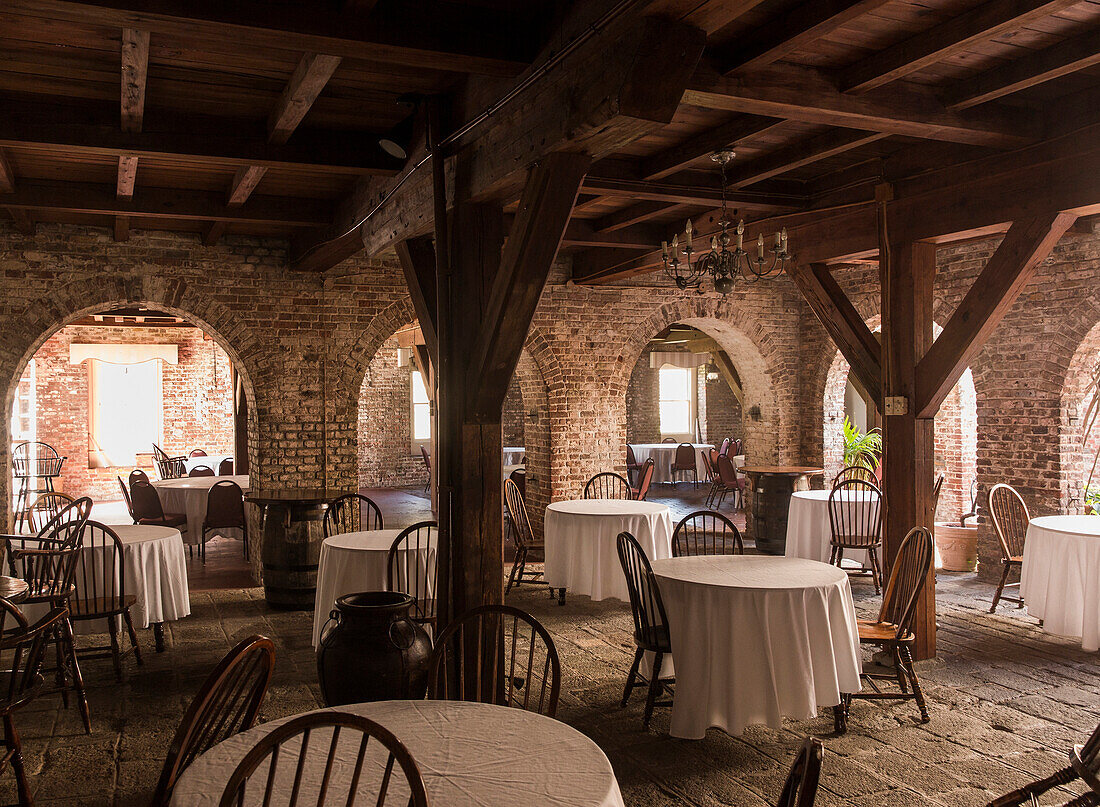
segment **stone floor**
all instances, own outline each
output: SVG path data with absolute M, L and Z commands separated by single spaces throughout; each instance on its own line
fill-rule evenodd
M 508 600 L 538 616 L 552 634 L 561 655 L 564 680 L 558 717 L 592 737 L 612 759 L 627 805 L 773 805 L 792 756 L 806 734 L 821 736 L 827 747 L 818 805 L 977 805 L 1063 765 L 1070 745 L 1081 740 L 1100 722 L 1100 672 L 1096 654 L 1084 653 L 1077 642 L 1045 635 L 1025 612 L 1004 606 L 995 616 L 986 613 L 992 589 L 969 575 L 939 575 L 939 657 L 918 666 L 933 713 L 930 724 L 919 725 L 911 702 L 888 707 L 856 702 L 848 735 L 836 737 L 828 713 L 807 723 L 788 721 L 780 731 L 756 726 L 737 738 L 712 730 L 701 742 L 668 738 L 668 709 L 658 709 L 648 733 L 641 728 L 642 692 L 624 710 L 617 706 L 631 657 L 629 606 L 572 596 L 562 608 L 553 603 L 543 588 L 526 587 Z M 149 632 L 142 632 L 145 666 L 127 660 L 125 682 L 117 684 L 108 660 L 84 663 L 93 720 L 93 734 L 84 735 L 76 710 L 61 710 L 58 697 L 43 698 L 16 715 L 39 805 L 145 805 L 172 734 L 203 677 L 235 642 L 255 632 L 273 637 L 278 653 L 275 679 L 262 712 L 265 719 L 295 713 L 319 705 L 314 656 L 310 645 L 311 613 L 273 612 L 265 606 L 260 588 L 194 592 L 192 616 L 169 626 L 167 652 L 154 654 Z M 868 582 L 853 582 L 858 608 L 868 613 L 878 605 Z M 0 776 L 0 800 L 12 798 L 11 774 Z

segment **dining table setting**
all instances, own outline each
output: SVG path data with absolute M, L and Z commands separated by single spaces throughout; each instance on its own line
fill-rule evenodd
M 1041 619 L 1043 631 L 1062 636 L 1080 638 L 1083 649 L 1090 652 L 1100 650 L 1100 517 L 1093 515 L 1051 515 L 1031 518 L 1027 525 L 1020 578 L 1020 592 L 1029 614 Z

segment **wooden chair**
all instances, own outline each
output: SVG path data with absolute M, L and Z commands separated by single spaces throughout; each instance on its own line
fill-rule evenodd
M 743 539 L 739 531 L 730 519 L 718 512 L 707 510 L 700 510 L 687 515 L 676 526 L 672 541 L 672 557 L 704 555 L 744 555 Z
M 821 740 L 807 736 L 789 772 L 776 807 L 813 807 L 818 788 L 824 749 Z
M 206 465 L 197 465 L 190 470 L 187 474 L 189 478 L 194 477 L 212 477 L 216 476 L 214 469 Z
M 137 601 L 136 595 L 126 593 L 124 565 L 124 550 L 119 536 L 110 527 L 89 520 L 84 529 L 81 551 L 77 555 L 76 570 L 74 578 L 78 591 L 70 597 L 70 618 L 74 621 L 106 620 L 110 642 L 108 646 L 77 649 L 77 656 L 85 658 L 112 658 L 117 680 L 122 681 L 121 657 L 132 651 L 139 666 L 143 662 L 130 611 Z M 121 652 L 118 631 L 120 618 L 124 621 L 131 647 L 129 651 Z
M 264 736 L 248 753 L 232 773 L 219 801 L 220 807 L 238 807 L 246 803 L 292 807 L 363 804 L 377 807 L 398 802 L 403 807 L 428 807 L 429 802 L 420 770 L 404 745 L 387 729 L 365 717 L 344 712 L 324 711 L 302 715 L 283 724 Z M 248 786 L 256 770 L 264 771 L 252 789 Z M 333 769 L 340 769 L 339 786 L 334 784 Z M 371 739 L 375 741 L 376 752 L 369 747 Z M 395 791 L 400 794 L 387 801 L 387 797 Z M 402 787 L 394 780 L 403 777 Z M 312 775 L 302 777 L 308 769 Z
M 32 807 L 33 801 L 24 766 L 21 737 L 14 724 L 14 713 L 42 693 L 43 678 L 41 671 L 49 639 L 63 629 L 67 614 L 64 608 L 54 608 L 31 627 L 19 609 L 11 602 L 0 598 L 0 656 L 4 657 L 6 669 L 0 671 L 0 716 L 3 720 L 3 744 L 5 751 L 0 761 L 0 769 L 10 763 L 15 776 L 18 802 L 21 807 Z
M 640 679 L 639 670 L 644 653 L 648 651 L 654 653 L 642 726 L 648 728 L 654 706 L 658 704 L 657 695 L 666 685 L 661 683 L 660 673 L 663 656 L 672 651 L 667 618 L 660 592 L 649 561 L 635 537 L 626 531 L 617 535 L 617 553 L 627 581 L 628 591 L 634 623 L 635 656 L 627 678 L 621 705 L 625 707 L 634 688 L 646 684 Z M 659 704 L 669 705 L 670 701 Z
M 710 449 L 702 454 L 708 486 L 709 486 L 707 495 L 703 504 L 708 508 L 713 506 L 713 501 L 717 494 L 720 486 L 720 481 L 715 467 L 711 458 L 712 453 L 717 457 L 717 453 L 715 449 Z
M 631 445 L 627 443 L 626 452 L 626 461 L 627 479 L 632 480 L 634 475 L 640 471 L 641 467 L 637 460 Z
M 464 700 L 513 707 L 554 717 L 560 692 L 560 662 L 553 640 L 543 626 L 531 615 L 515 607 L 504 605 L 485 605 L 473 609 L 460 616 L 441 633 L 435 644 L 429 664 L 429 692 L 432 698 L 446 700 Z
M 1036 804 L 1039 796 L 1057 787 L 1062 787 L 1080 778 L 1088 786 L 1089 790 L 1066 804 L 1081 807 L 1088 805 L 1100 805 L 1100 786 L 1095 773 L 1100 767 L 1100 726 L 1098 726 L 1084 744 L 1075 744 L 1069 754 L 1069 765 L 1042 779 L 1034 781 L 1000 797 L 989 803 L 988 807 L 1014 807 L 1025 804 L 1030 805 Z
M 272 675 L 275 659 L 274 643 L 264 636 L 254 635 L 238 643 L 222 660 L 207 678 L 185 714 L 173 738 L 151 803 L 152 807 L 168 807 L 174 785 L 184 770 L 200 755 L 225 739 L 252 727 L 255 723 Z
M 861 679 L 867 686 L 860 694 L 842 694 L 842 703 L 835 710 L 837 732 L 846 731 L 848 714 L 853 698 L 880 700 L 915 700 L 920 714 L 921 722 L 929 722 L 928 711 L 913 663 L 910 647 L 916 638 L 911 627 L 919 595 L 927 580 L 933 561 L 933 537 L 925 527 L 913 527 L 905 537 L 893 562 L 877 621 L 857 620 L 860 643 L 878 647 L 893 655 L 894 669 L 892 673 L 861 673 Z M 894 681 L 898 687 L 898 692 L 883 691 L 878 685 L 879 681 Z
M 135 526 L 138 522 L 138 520 L 135 514 L 129 491 L 127 485 L 120 476 L 116 477 L 128 512 Z
M 672 437 L 664 437 L 661 442 L 664 444 L 673 444 L 678 442 L 676 438 Z
M 721 507 L 727 494 L 734 493 L 734 508 L 744 509 L 745 491 L 748 487 L 748 479 L 739 475 L 732 459 L 728 454 L 724 455 L 719 454 L 717 460 L 718 477 L 719 481 L 717 509 Z
M 421 444 L 420 449 L 423 463 L 426 471 L 427 477 L 424 488 L 425 493 L 430 490 L 431 480 L 431 458 L 430 453 L 425 445 Z
M 583 499 L 619 499 L 628 500 L 633 498 L 633 492 L 629 481 L 617 473 L 611 472 L 602 472 L 595 475 L 585 484 Z
M 241 487 L 231 480 L 222 480 L 217 482 L 208 490 L 206 513 L 202 527 L 200 539 L 200 558 L 205 562 L 205 548 L 208 532 L 218 529 L 240 529 L 242 533 L 243 553 L 246 560 L 249 556 L 249 543 L 247 519 L 244 504 L 244 495 Z
M 640 473 L 638 487 L 631 489 L 631 498 L 638 501 L 645 501 L 651 486 L 654 473 L 655 462 L 653 458 L 649 457 L 644 462 Z
M 185 457 L 171 457 L 157 445 L 152 443 L 154 459 L 159 474 L 162 480 L 180 478 L 184 476 L 186 472 Z
M 190 451 L 187 458 L 203 457 L 207 457 L 209 455 L 204 450 L 196 448 Z
M 176 528 L 186 530 L 187 518 L 185 513 L 165 513 L 162 506 L 157 490 L 151 483 L 138 480 L 131 487 L 131 496 L 134 512 L 138 519 L 138 523 L 143 524 Z
M 933 521 L 935 521 L 943 485 L 946 477 L 942 474 L 939 475 L 934 484 L 932 492 L 932 515 Z
M 234 462 L 233 458 L 223 458 L 218 465 L 217 474 L 219 476 L 230 476 L 234 475 Z
M 883 497 L 880 490 L 873 483 L 857 479 L 850 479 L 834 486 L 829 496 L 828 507 L 831 535 L 831 550 L 830 563 L 842 568 L 845 549 L 866 550 L 869 567 L 861 566 L 859 570 L 848 574 L 870 574 L 877 594 L 881 591 L 882 574 L 879 563 L 879 554 L 882 544 L 882 511 Z
M 60 476 L 62 467 L 67 457 L 60 456 L 56 449 L 46 443 L 38 441 L 24 441 L 15 446 L 12 452 L 12 473 L 18 483 L 15 504 L 15 527 L 18 532 L 25 524 L 30 506 L 39 494 L 54 492 L 53 479 Z
M 1019 582 L 1008 585 L 1007 581 L 1012 569 L 1022 569 L 1022 561 L 1027 527 L 1030 519 L 1028 510 L 1022 498 L 1016 490 L 1007 484 L 998 483 L 989 492 L 989 507 L 994 527 L 1000 543 L 1001 551 L 1002 575 L 989 612 L 994 613 L 1001 598 L 1017 604 L 1021 609 L 1024 605 L 1023 597 L 1008 597 L 1003 594 L 1005 587 L 1019 586 Z
M 673 476 L 678 472 L 685 474 L 690 472 L 693 482 L 693 489 L 697 489 L 698 485 L 698 477 L 696 455 L 696 449 L 691 443 L 680 443 L 677 448 L 673 461 L 670 466 L 670 470 Z M 672 483 L 675 485 L 675 478 Z
M 526 468 L 515 468 L 509 475 L 508 479 L 514 482 L 518 488 L 521 496 L 525 501 L 526 491 Z
M 387 560 L 387 590 L 408 594 L 416 599 L 411 611 L 411 618 L 415 621 L 431 626 L 434 634 L 436 616 L 437 568 L 434 540 L 437 521 L 429 520 L 416 523 L 402 530 L 390 547 Z
M 29 525 L 34 532 L 38 532 L 63 509 L 74 502 L 74 498 L 63 493 L 55 492 L 48 492 L 40 495 L 30 508 L 28 514 Z
M 728 452 L 732 442 L 729 437 L 723 439 L 722 443 L 720 444 L 719 453 L 720 456 L 725 456 Z
M 526 572 L 526 564 L 530 550 L 541 551 L 544 547 L 543 543 L 535 539 L 526 510 L 523 492 L 515 481 L 510 478 L 504 482 L 505 499 L 516 547 L 515 559 L 506 584 L 505 596 L 514 585 L 518 586 L 526 579 L 531 582 L 543 576 L 541 571 Z
M 879 487 L 879 479 L 875 474 L 874 470 L 864 466 L 852 465 L 843 467 L 838 473 L 833 481 L 833 487 L 848 481 L 857 480 L 869 483 Z
M 380 530 L 384 529 L 384 519 L 379 507 L 372 499 L 355 493 L 341 496 L 329 503 L 323 519 L 323 533 L 326 538 L 333 535 L 354 532 Z
M 135 469 L 130 472 L 127 483 L 131 489 L 134 483 L 139 480 L 149 483 L 151 482 L 147 474 L 141 469 Z

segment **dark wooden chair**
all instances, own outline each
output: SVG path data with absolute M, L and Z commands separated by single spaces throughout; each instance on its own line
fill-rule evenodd
M 657 695 L 666 685 L 660 681 L 660 671 L 664 655 L 672 652 L 668 622 L 661 595 L 648 558 L 634 536 L 627 532 L 622 532 L 617 537 L 617 553 L 626 578 L 634 625 L 635 656 L 628 675 L 621 704 L 625 707 L 634 688 L 647 684 L 638 673 L 645 651 L 654 653 L 643 720 L 643 727 L 648 728 L 654 707 L 658 704 Z M 659 704 L 669 705 L 670 701 Z
M 416 599 L 411 611 L 411 618 L 415 621 L 431 626 L 434 632 L 436 618 L 437 566 L 435 558 L 435 533 L 438 522 L 430 520 L 416 523 L 402 530 L 390 547 L 387 560 L 387 590 L 408 594 Z
M 207 465 L 197 465 L 188 472 L 188 477 L 212 477 L 216 476 L 214 469 Z
M 130 497 L 130 493 L 126 483 L 125 483 L 120 476 L 116 477 L 128 512 L 134 524 L 138 524 L 138 520 L 135 514 L 132 502 Z
M 129 609 L 136 604 L 136 595 L 126 593 L 124 566 L 124 550 L 119 536 L 110 527 L 89 520 L 83 529 L 82 550 L 78 553 L 74 578 L 77 590 L 70 598 L 70 618 L 74 621 L 106 620 L 110 644 L 106 646 L 79 648 L 76 655 L 83 658 L 112 658 L 117 680 L 122 681 L 122 656 L 133 651 L 138 666 L 143 663 L 140 649 Z M 129 651 L 121 652 L 119 638 L 119 618 L 124 621 L 131 646 Z
M 323 533 L 326 538 L 337 534 L 384 529 L 384 519 L 379 507 L 373 500 L 360 494 L 345 494 L 330 502 L 323 518 Z
M 638 486 L 631 489 L 631 498 L 638 501 L 645 501 L 651 488 L 655 465 L 655 460 L 651 457 L 645 460 L 639 475 Z
M 631 485 L 634 477 L 641 469 L 641 465 L 637 461 L 636 456 L 630 444 L 627 444 L 626 457 L 627 480 L 631 480 Z
M 932 494 L 932 517 L 934 522 L 936 519 L 936 515 L 938 510 L 939 502 L 943 486 L 946 477 L 942 474 L 937 477 L 937 478 L 934 484 Z
M 207 457 L 209 455 L 204 450 L 196 448 L 190 451 L 187 458 L 203 457 Z
M 707 508 L 711 507 L 720 487 L 720 481 L 715 467 L 711 457 L 712 453 L 716 458 L 717 454 L 715 449 L 706 450 L 702 455 L 707 479 L 706 480 L 709 486 L 707 494 L 704 504 Z
M 724 502 L 726 495 L 734 493 L 734 509 L 740 508 L 744 510 L 745 494 L 749 484 L 748 479 L 738 474 L 737 470 L 730 455 L 719 454 L 717 460 L 718 480 L 719 484 L 717 505 L 711 504 L 719 509 Z
M 230 476 L 234 475 L 234 458 L 223 458 L 218 465 L 217 474 L 219 476 Z
M 870 574 L 877 594 L 881 591 L 882 575 L 879 563 L 879 554 L 882 544 L 882 531 L 883 497 L 878 487 L 870 482 L 857 479 L 851 479 L 833 486 L 829 496 L 828 507 L 831 535 L 831 550 L 830 563 L 843 569 L 844 550 L 866 550 L 869 567 L 861 566 L 859 570 L 848 574 Z
M 134 512 L 138 519 L 138 523 L 143 524 L 176 528 L 182 531 L 186 530 L 187 518 L 185 513 L 165 513 L 156 488 L 149 482 L 138 480 L 131 487 L 130 491 Z
M 673 477 L 673 484 L 676 484 L 675 475 L 677 473 L 685 474 L 690 473 L 693 481 L 693 488 L 698 488 L 698 477 L 696 455 L 696 449 L 691 443 L 682 443 L 678 445 L 672 462 L 670 466 L 670 470 Z
M 180 478 L 184 476 L 186 472 L 185 457 L 171 457 L 158 446 L 156 443 L 152 444 L 155 465 L 162 480 Z
M 678 442 L 676 438 L 672 437 L 666 437 L 662 439 L 662 444 L 673 444 Z
M 833 481 L 833 487 L 848 481 L 857 480 L 869 483 L 879 487 L 879 479 L 875 474 L 874 470 L 865 466 L 852 465 L 843 467 L 838 473 Z
M 424 444 L 420 445 L 420 450 L 427 477 L 424 488 L 426 492 L 430 490 L 431 480 L 431 457 L 428 449 Z
M 39 494 L 54 492 L 53 479 L 59 476 L 66 457 L 60 455 L 55 448 L 46 443 L 38 441 L 25 441 L 16 445 L 12 451 L 12 473 L 18 484 L 15 503 L 16 531 L 20 530 L 25 524 L 29 508 Z
M 141 469 L 134 469 L 129 474 L 127 482 L 128 487 L 132 487 L 135 482 L 139 480 L 149 483 L 150 480 L 147 474 Z
M 460 616 L 438 636 L 429 664 L 429 692 L 432 698 L 446 700 L 463 700 L 513 707 L 554 717 L 560 692 L 560 662 L 553 640 L 543 626 L 531 615 L 515 607 L 504 605 L 485 605 L 473 609 Z
M 254 635 L 237 644 L 222 660 L 207 678 L 185 714 L 173 738 L 151 803 L 152 807 L 168 807 L 174 785 L 184 770 L 200 755 L 225 739 L 250 728 L 255 724 L 272 675 L 275 661 L 274 643 L 264 636 Z
M 628 480 L 615 472 L 602 472 L 595 475 L 585 484 L 583 499 L 619 499 L 628 500 L 634 498 L 632 489 Z
M 743 539 L 739 531 L 730 519 L 718 512 L 707 510 L 701 510 L 689 514 L 676 525 L 672 541 L 672 553 L 674 557 L 702 555 L 744 555 Z
M 246 560 L 249 556 L 249 541 L 247 519 L 244 504 L 244 495 L 241 487 L 231 480 L 222 480 L 217 482 L 208 490 L 206 513 L 202 527 L 200 539 L 200 557 L 205 562 L 205 549 L 208 533 L 218 529 L 240 529 L 242 533 L 243 553 Z
M 893 673 L 862 672 L 861 679 L 868 686 L 859 694 L 842 694 L 842 704 L 835 709 L 837 732 L 846 731 L 848 714 L 853 698 L 880 700 L 916 700 L 921 722 L 929 722 L 927 707 L 913 663 L 910 648 L 915 639 L 911 626 L 918 598 L 928 578 L 933 560 L 933 537 L 925 527 L 913 527 L 905 537 L 893 562 L 877 620 L 857 620 L 860 644 L 875 646 L 892 655 L 894 664 Z M 881 682 L 896 682 L 899 691 L 885 691 L 877 684 Z
M 525 468 L 517 468 L 510 472 L 508 479 L 514 482 L 519 490 L 520 495 L 525 499 L 526 493 L 526 484 L 527 476 Z
M 813 807 L 818 788 L 824 749 L 822 741 L 814 737 L 807 737 L 804 742 L 790 769 L 776 807 Z
M 302 715 L 281 725 L 263 737 L 248 753 L 232 773 L 219 801 L 220 807 L 239 807 L 244 804 L 278 804 L 286 807 L 367 804 L 379 807 L 400 801 L 401 807 L 428 807 L 429 803 L 421 773 L 407 749 L 389 730 L 365 717 L 344 712 L 325 711 Z M 254 787 L 250 787 L 251 776 L 261 770 Z M 374 752 L 369 746 L 372 739 L 380 749 Z M 396 786 L 395 777 L 403 777 L 403 786 Z M 333 775 L 336 768 L 342 769 L 335 782 Z M 306 769 L 317 775 L 302 777 Z M 395 790 L 402 795 L 386 799 Z
M 1100 805 L 1100 784 L 1095 773 L 1100 767 L 1100 726 L 1098 726 L 1083 744 L 1075 744 L 1069 753 L 1069 765 L 1042 779 L 1034 781 L 1000 797 L 989 803 L 988 807 L 1013 807 L 1036 804 L 1039 796 L 1058 787 L 1063 787 L 1078 779 L 1082 780 L 1090 790 L 1065 804 L 1077 807 L 1085 807 L 1085 805 Z
M 1019 586 L 1019 583 L 1007 584 L 1008 578 L 1012 570 L 1021 570 L 1027 528 L 1030 518 L 1028 509 L 1019 493 L 1008 484 L 1000 483 L 993 486 L 989 493 L 989 507 L 994 527 L 998 537 L 1001 549 L 1002 575 L 989 612 L 994 613 L 1001 598 L 1016 603 L 1018 608 L 1025 606 L 1023 596 L 1015 597 L 1004 596 L 1005 587 Z
M 5 765 L 10 764 L 16 780 L 19 807 L 32 807 L 33 801 L 24 766 L 21 737 L 15 726 L 14 713 L 29 703 L 42 692 L 44 679 L 41 672 L 47 647 L 51 637 L 62 631 L 67 615 L 64 608 L 54 608 L 31 627 L 21 611 L 9 601 L 0 598 L 0 654 L 3 658 L 5 669 L 0 671 L 0 716 L 3 720 L 3 738 L 4 754 L 0 761 L 0 771 Z
M 505 499 L 516 548 L 516 553 L 505 591 L 506 596 L 514 585 L 519 586 L 525 579 L 532 582 L 543 576 L 541 571 L 526 572 L 526 565 L 530 551 L 541 551 L 544 547 L 543 543 L 535 539 L 526 510 L 523 492 L 513 479 L 509 478 L 504 484 Z
M 74 498 L 63 493 L 57 492 L 48 492 L 40 495 L 29 509 L 28 514 L 29 525 L 34 532 L 38 532 L 63 509 L 74 502 Z

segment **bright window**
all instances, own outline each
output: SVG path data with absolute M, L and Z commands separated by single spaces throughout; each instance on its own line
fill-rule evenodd
M 666 365 L 659 370 L 659 404 L 660 426 L 662 436 L 671 436 L 681 438 L 691 438 L 695 404 L 695 371 L 690 368 L 683 368 Z
M 93 358 L 90 363 L 90 456 L 101 452 L 107 466 L 135 466 L 136 454 L 149 452 L 152 443 L 162 443 L 161 361 L 153 360 L 137 364 L 110 364 Z
M 414 370 L 411 375 L 412 423 L 412 438 L 414 445 L 431 440 L 431 405 L 423 379 L 419 371 Z

